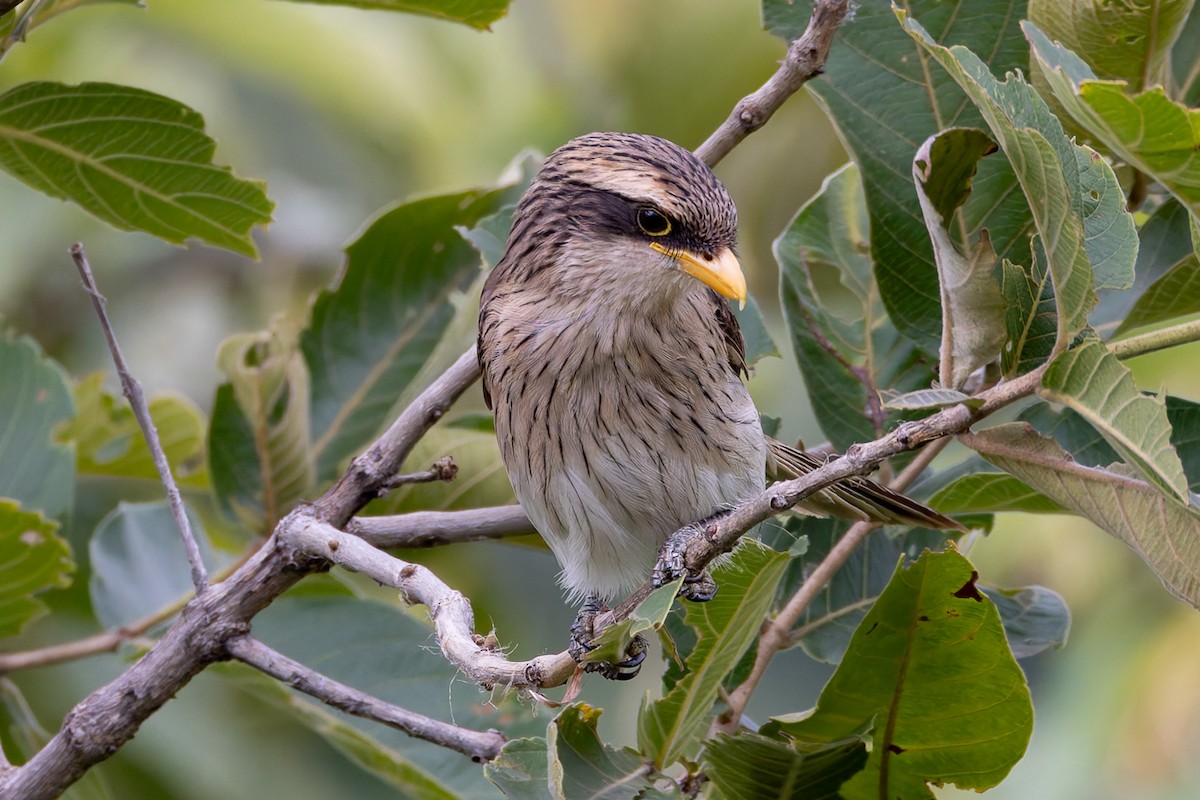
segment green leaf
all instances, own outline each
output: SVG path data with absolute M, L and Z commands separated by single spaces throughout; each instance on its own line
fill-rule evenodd
M 1055 349 L 1062 351 L 1086 324 L 1088 313 L 1095 302 L 1093 268 L 1105 274 L 1104 285 L 1121 284 L 1123 274 L 1131 281 L 1135 252 L 1134 245 L 1121 246 L 1127 240 L 1136 241 L 1132 217 L 1115 205 L 1114 190 L 1118 185 L 1107 164 L 1093 152 L 1072 144 L 1044 102 L 1018 74 L 1009 74 L 1004 82 L 998 82 L 982 61 L 963 46 L 947 48 L 935 43 L 917 21 L 899 8 L 896 13 L 909 33 L 959 84 L 978 107 L 1013 167 L 1028 202 L 1054 288 L 1058 316 Z
M 309 438 L 308 375 L 293 335 L 282 322 L 269 331 L 231 336 L 218 349 L 218 363 L 231 382 L 218 387 L 209 434 L 210 467 L 213 485 L 222 507 L 238 516 L 250 529 L 265 534 L 302 498 L 308 495 L 315 482 L 313 460 Z
M 1113 336 L 1118 337 L 1132 330 L 1200 312 L 1200 262 L 1195 252 L 1200 244 L 1189 230 L 1194 219 L 1180 203 L 1172 199 L 1155 210 L 1139 232 L 1140 246 L 1136 272 L 1137 277 L 1132 292 L 1116 294 L 1111 300 L 1107 297 L 1102 300 L 1101 309 L 1108 312 L 1102 322 L 1112 321 L 1116 326 Z M 1109 325 L 1096 327 L 1102 334 Z
M 487 693 L 476 686 L 456 679 L 456 671 L 431 644 L 429 625 L 399 607 L 352 597 L 294 597 L 289 594 L 276 602 L 254 619 L 255 635 L 270 646 L 336 680 L 411 711 L 477 730 L 497 729 L 514 738 L 545 732 L 545 720 L 535 718 L 513 693 Z M 359 718 L 344 718 L 346 726 L 369 737 L 378 758 L 405 765 L 405 772 L 393 783 L 409 794 L 421 797 L 420 782 L 435 782 L 446 796 L 493 798 L 496 790 L 484 779 L 483 771 L 459 753 L 410 737 L 399 731 Z M 312 701 L 292 695 L 289 705 L 317 707 Z
M 484 775 L 511 800 L 554 800 L 549 790 L 547 741 L 543 738 L 513 739 L 506 743 L 498 757 L 484 766 Z
M 1040 433 L 1051 437 L 1070 454 L 1075 461 L 1085 466 L 1106 466 L 1120 459 L 1120 455 L 1084 417 L 1069 408 L 1052 409 L 1046 404 L 1039 404 L 1026 409 L 1018 416 L 1018 420 L 1028 422 Z M 1167 419 L 1171 426 L 1171 443 L 1179 457 L 1188 478 L 1189 491 L 1200 492 L 1200 404 L 1173 396 L 1166 396 Z
M 37 344 L 30 338 L 12 339 L 0 333 L 0 496 L 15 500 L 28 509 L 41 511 L 52 518 L 60 515 L 71 505 L 74 483 L 74 455 L 71 446 L 57 443 L 53 434 L 57 425 L 74 414 L 68 378 L 57 363 L 45 357 Z
M 934 376 L 920 352 L 908 341 L 900 337 L 882 309 L 868 246 L 868 218 L 857 168 L 850 163 L 826 179 L 821 190 L 799 212 L 772 247 L 780 268 L 780 295 L 793 346 L 817 420 L 835 448 L 842 451 L 852 444 L 877 438 L 889 420 L 880 408 L 876 387 L 886 386 L 900 392 L 928 388 Z
M 956 221 L 954 214 L 969 196 L 978 161 L 996 150 L 996 144 L 982 131 L 972 128 L 953 128 L 929 137 L 918 149 L 911 167 L 925 223 L 931 239 L 939 278 L 943 322 L 940 352 L 939 381 L 947 390 L 960 387 L 975 370 L 997 358 L 1005 336 L 1005 305 L 995 273 L 997 259 L 985 228 L 967 256 L 960 252 L 949 229 Z
M 688 605 L 687 622 L 698 632 L 698 642 L 687 659 L 688 674 L 661 699 L 643 703 L 638 720 L 639 750 L 661 768 L 694 751 L 697 739 L 702 736 L 710 718 L 724 677 L 740 660 L 757 633 L 768 610 L 788 559 L 752 541 L 744 541 L 730 561 L 713 574 L 720 586 L 717 596 L 708 602 Z
M 1102 77 L 1124 79 L 1137 89 L 1144 88 L 1143 80 L 1148 84 L 1162 83 L 1162 69 L 1195 0 L 1157 0 L 1153 2 L 1109 3 L 1102 0 L 1029 0 L 1028 18 L 1048 34 L 1075 52 L 1084 54 L 1094 70 Z
M 59 441 L 74 442 L 77 454 L 77 471 L 82 475 L 127 478 L 159 482 L 159 475 L 141 430 L 126 399 L 103 391 L 103 374 L 97 373 L 78 382 L 73 393 L 77 410 L 74 418 L 57 432 Z M 205 469 L 205 421 L 202 412 L 184 395 L 164 392 L 148 399 L 149 410 L 165 454 L 178 484 L 186 488 L 205 488 L 207 483 Z
M 1063 404 L 1080 414 L 1130 463 L 1138 468 L 1156 485 L 1183 502 L 1188 502 L 1188 484 L 1179 458 L 1171 444 L 1171 429 L 1163 399 L 1145 396 L 1138 390 L 1128 369 L 1097 339 L 1089 338 L 1084 343 L 1061 354 L 1051 362 L 1043 377 L 1039 394 L 1050 401 Z
M 1130 96 L 1126 91 L 1129 86 L 1125 80 L 1101 81 L 1083 60 L 1065 47 L 1054 43 L 1032 22 L 1024 22 L 1023 27 L 1054 96 L 1080 125 L 1129 165 L 1154 178 L 1195 214 L 1200 216 L 1200 109 L 1190 109 L 1168 97 L 1160 84 Z
M 506 15 L 511 0 L 301 0 L 309 3 L 350 6 L 358 8 L 384 10 L 417 14 L 464 24 L 480 30 L 490 30 L 490 25 Z
M 870 214 L 870 251 L 882 301 L 899 331 L 933 354 L 940 343 L 942 323 L 936 267 L 919 205 L 913 202 L 911 167 L 914 153 L 926 138 L 948 127 L 982 127 L 982 117 L 949 76 L 929 63 L 926 53 L 900 30 L 887 0 L 866 0 L 856 4 L 854 19 L 839 29 L 822 78 L 807 84 L 831 118 L 862 173 L 866 204 Z M 963 0 L 912 0 L 904 5 L 949 44 L 959 44 L 985 55 L 997 74 L 1027 66 L 1028 50 L 1016 22 L 1025 16 L 1025 0 L 996 0 L 986 3 Z M 962 253 L 971 251 L 966 242 L 975 241 L 985 228 L 998 255 L 1016 260 L 1028 253 L 1028 208 L 1005 159 L 985 159 L 980 165 L 972 194 L 952 229 L 965 237 L 955 239 Z M 789 0 L 763 0 L 765 27 L 791 42 L 807 25 L 812 3 Z
M 589 650 L 584 659 L 585 663 L 596 663 L 600 662 L 617 663 L 622 660 L 627 646 L 636 635 L 657 630 L 663 625 L 682 584 L 682 578 L 655 590 L 644 600 L 623 620 L 607 628 L 590 643 L 593 649 Z
M 188 562 L 175 521 L 168 504 L 164 501 L 134 504 L 122 502 L 99 523 L 89 544 L 91 571 L 89 589 L 94 612 L 105 629 L 115 629 L 142 619 L 186 600 L 194 591 Z M 188 517 L 204 563 L 211 570 L 217 567 L 201 522 L 189 508 Z
M 906 530 L 903 535 L 891 536 L 881 532 L 871 534 L 852 554 L 805 610 L 792 632 L 792 641 L 814 660 L 835 665 L 841 660 L 856 628 L 887 585 L 901 556 L 914 559 L 927 549 L 942 550 L 952 538 L 946 532 L 917 529 Z M 808 547 L 803 555 L 791 561 L 779 591 L 777 605 L 781 606 L 792 596 L 850 526 L 850 522 L 797 516 L 787 521 L 785 527 L 791 534 L 808 539 Z
M 931 388 L 894 395 L 885 394 L 883 408 L 895 410 L 918 410 L 937 409 L 964 403 L 968 405 L 978 405 L 979 401 L 964 393 L 953 389 Z
M 1042 437 L 1025 424 L 1012 423 L 991 428 L 966 438 L 965 442 L 990 462 L 1028 484 L 1066 508 L 1088 519 L 1132 548 L 1154 571 L 1169 590 L 1195 607 L 1200 608 L 1200 517 L 1195 508 L 1178 503 L 1148 483 L 1118 471 L 1084 467 L 1078 464 L 1053 440 Z
M 455 316 L 454 296 L 463 294 L 480 274 L 480 255 L 457 229 L 473 225 L 512 199 L 504 190 L 475 190 L 402 203 L 379 215 L 347 249 L 346 268 L 335 289 L 320 292 L 313 304 L 310 326 L 301 333 L 300 342 L 311 377 L 311 432 L 318 479 L 333 477 L 342 462 L 360 449 L 376 435 L 395 404 L 425 363 Z
M 996 609 L 976 587 L 977 572 L 961 554 L 953 551 L 925 554 L 909 567 L 899 566 L 891 582 L 856 631 L 846 655 L 820 696 L 816 709 L 804 719 L 781 719 L 780 730 L 805 742 L 833 742 L 868 734 L 873 745 L 866 768 L 840 787 L 845 800 L 887 797 L 932 798 L 928 783 L 982 791 L 999 783 L 1023 754 L 1032 731 L 1032 707 L 1023 674 L 1013 659 Z
M 1006 636 L 1014 656 L 1018 659 L 1029 657 L 1050 648 L 1061 648 L 1067 641 L 1071 620 L 1070 613 L 1064 599 L 1050 589 L 1037 585 L 1011 590 L 1005 590 L 988 587 L 980 587 L 983 592 L 997 608 L 1004 626 Z
M 867 756 L 863 743 L 857 739 L 832 745 L 801 749 L 778 740 L 747 732 L 740 732 L 735 735 L 720 734 L 706 743 L 704 755 L 705 771 L 716 791 L 715 797 L 727 800 L 759 800 L 763 798 L 778 798 L 782 800 L 840 800 L 839 786 L 864 766 Z
M 57 523 L 44 517 L 39 512 L 24 510 L 17 502 L 0 499 L 0 637 L 12 636 L 20 632 L 26 624 L 45 613 L 47 608 L 35 595 L 49 589 L 69 586 L 75 568 L 67 542 L 56 534 Z
M 1041 259 L 1037 258 L 1028 270 L 1005 259 L 1001 263 L 1002 275 L 1001 289 L 1007 306 L 1005 319 L 1006 337 L 1001 364 L 1003 373 L 1009 377 L 1023 374 L 1039 366 L 1047 360 L 1053 351 L 1057 335 L 1058 319 L 1050 276 Z
M 594 800 L 634 800 L 643 790 L 652 786 L 650 778 L 655 774 L 640 753 L 628 748 L 615 749 L 602 743 L 596 730 L 601 710 L 581 704 L 575 704 L 563 709 L 547 729 L 548 773 L 551 796 L 562 798 L 590 798 Z
M 130 87 L 95 82 L 72 86 L 48 82 L 22 84 L 0 96 L 0 167 L 40 192 L 72 202 L 119 229 L 141 231 L 179 245 L 191 237 L 251 257 L 258 255 L 249 231 L 253 226 L 268 223 L 273 206 L 260 183 L 235 178 L 229 169 L 211 163 L 216 144 L 204 131 L 200 114 L 170 98 Z
M 960 477 L 938 491 L 926 503 L 945 514 L 1010 511 L 1041 514 L 1063 513 L 1066 509 L 1010 475 L 1004 473 L 986 472 L 976 472 Z

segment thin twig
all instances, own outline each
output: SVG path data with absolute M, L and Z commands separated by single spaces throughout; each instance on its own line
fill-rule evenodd
M 423 511 L 397 515 L 354 517 L 344 529 L 378 548 L 403 548 L 426 547 L 531 534 L 536 532 L 522 508 L 516 505 L 455 511 Z
M 296 689 L 348 714 L 375 721 L 401 731 L 409 735 L 462 753 L 476 762 L 486 762 L 496 757 L 508 738 L 496 730 L 478 731 L 443 722 L 383 701 L 371 695 L 348 686 L 310 669 L 246 634 L 232 639 L 227 646 L 232 657 Z
M 776 654 L 790 646 L 792 629 L 801 616 L 872 530 L 880 526 L 878 522 L 860 521 L 851 526 L 835 544 L 775 617 L 764 625 L 759 638 L 754 665 L 746 679 L 729 694 L 726 709 L 714 723 L 714 728 L 727 732 L 736 730 L 750 697 Z M 950 441 L 946 438 L 932 442 L 922 450 L 888 486 L 895 491 L 903 492 L 913 483 Z
M 380 489 L 380 495 L 404 485 L 443 481 L 447 482 L 456 479 L 458 472 L 458 467 L 451 456 L 444 456 L 436 461 L 428 470 L 415 473 L 396 475 L 386 481 Z
M 763 126 L 788 98 L 809 80 L 822 73 L 836 31 L 849 13 L 850 0 L 817 0 L 805 32 L 793 42 L 779 68 L 763 86 L 737 103 L 729 116 L 721 125 L 694 153 L 710 167 L 715 165 L 746 137 Z
M 208 576 L 181 497 L 159 438 L 140 384 L 133 376 L 125 360 L 106 311 L 106 300 L 98 289 L 82 243 L 75 243 L 69 251 L 75 263 L 85 290 L 90 297 L 106 339 L 125 396 L 128 400 L 140 427 L 157 469 L 182 541 L 190 569 L 192 582 L 198 596 L 203 594 L 208 585 Z

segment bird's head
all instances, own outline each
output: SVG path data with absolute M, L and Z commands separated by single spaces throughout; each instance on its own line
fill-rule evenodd
M 508 280 L 535 279 L 552 271 L 559 292 L 566 286 L 588 286 L 591 290 L 638 289 L 686 284 L 685 273 L 726 297 L 745 304 L 746 282 L 735 254 L 737 211 L 726 189 L 703 162 L 681 146 L 654 136 L 620 133 L 593 133 L 571 140 L 549 156 L 517 209 L 506 255 L 497 269 Z

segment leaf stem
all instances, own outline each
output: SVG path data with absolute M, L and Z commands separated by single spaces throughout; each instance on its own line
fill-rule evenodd
M 1118 359 L 1126 359 L 1185 344 L 1200 341 L 1200 319 L 1167 327 L 1166 328 L 1107 343 L 1109 349 Z

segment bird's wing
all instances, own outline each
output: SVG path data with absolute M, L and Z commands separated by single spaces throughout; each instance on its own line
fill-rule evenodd
M 835 517 L 923 527 L 944 530 L 966 530 L 961 523 L 866 478 L 850 477 L 831 485 L 798 504 L 820 514 Z M 768 448 L 768 476 L 774 479 L 788 479 L 800 477 L 822 466 L 825 458 L 795 449 L 767 436 Z
M 709 294 L 714 304 L 717 321 L 724 338 L 730 366 L 735 375 L 749 377 L 748 367 L 746 363 L 744 339 L 738 322 L 727 300 L 715 291 L 710 290 Z

